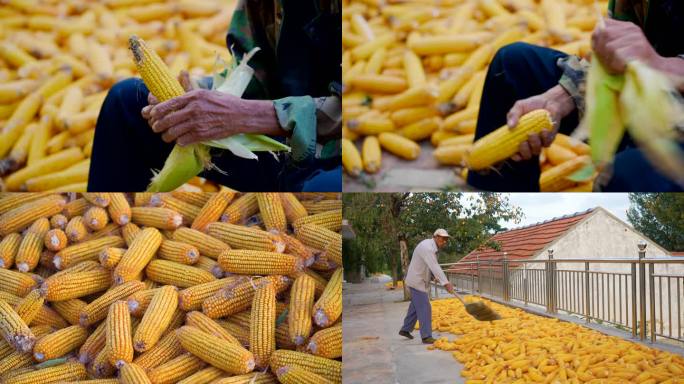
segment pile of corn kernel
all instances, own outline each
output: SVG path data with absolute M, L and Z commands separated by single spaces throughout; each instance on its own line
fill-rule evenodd
M 412 1 L 348 0 L 343 3 L 343 78 L 344 86 L 343 109 L 343 162 L 347 175 L 357 177 L 362 173 L 373 174 L 383 171 L 382 157 L 390 154 L 409 161 L 417 159 L 421 153 L 421 141 L 430 140 L 434 148 L 432 155 L 440 165 L 461 167 L 460 177 L 466 178 L 467 157 L 472 144 L 487 67 L 498 49 L 508 44 L 518 41 L 549 47 L 570 54 L 584 56 L 590 52 L 590 34 L 598 18 L 594 0 L 472 0 Z M 586 145 L 565 136 L 549 148 L 550 156 L 543 152 L 540 158 L 542 172 L 551 171 L 546 178 L 555 174 L 570 175 L 588 162 Z M 541 177 L 542 191 L 591 191 L 592 181 L 579 183 L 563 178 L 561 182 L 546 182 Z M 608 4 L 604 1 L 595 4 L 605 14 Z
M 78 0 L 7 0 L 0 3 L 0 180 L 8 190 L 83 192 L 86 188 L 95 126 L 105 96 L 114 83 L 136 75 L 136 68 L 128 46 L 128 38 L 134 34 L 144 39 L 166 61 L 174 75 L 185 69 L 196 76 L 212 73 L 218 55 L 228 63 L 231 58 L 224 42 L 236 0 L 110 0 L 100 1 Z
M 479 322 L 467 314 L 463 305 L 456 298 L 432 301 L 433 328 L 460 336 L 455 339 L 441 338 L 434 343 L 434 348 L 452 352 L 453 357 L 466 366 L 461 373 L 468 384 L 501 383 L 650 383 L 684 383 L 684 357 L 606 335 L 576 324 L 543 317 L 478 298 L 467 297 L 466 302 L 482 300 L 500 315 L 503 319 L 490 322 Z
M 0 193 L 0 384 L 54 383 L 58 382 L 143 384 L 202 383 L 233 384 L 302 383 L 341 383 L 342 327 L 342 277 L 341 242 L 342 202 L 338 193 L 239 193 L 223 188 L 216 193 L 68 193 Z

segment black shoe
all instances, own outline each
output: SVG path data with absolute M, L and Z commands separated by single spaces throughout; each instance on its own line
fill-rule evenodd
M 431 337 L 426 337 L 428 338 L 423 338 L 422 341 L 423 344 L 432 344 L 436 341 L 435 339 Z
M 413 339 L 414 338 L 411 334 L 411 333 L 401 330 L 399 331 L 399 335 L 403 336 L 409 339 Z

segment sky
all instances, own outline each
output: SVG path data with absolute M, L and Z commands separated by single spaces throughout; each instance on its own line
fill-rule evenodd
M 552 218 L 575 213 L 599 206 L 609 211 L 628 224 L 626 212 L 629 207 L 628 194 L 624 193 L 510 193 L 508 195 L 512 204 L 521 208 L 525 216 L 520 223 L 507 222 L 501 223 L 508 228 L 513 228 L 541 222 Z

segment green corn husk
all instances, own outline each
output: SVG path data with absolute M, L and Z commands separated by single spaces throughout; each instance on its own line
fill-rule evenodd
M 211 162 L 211 156 L 209 152 L 211 147 L 229 150 L 237 156 L 250 159 L 259 159 L 253 151 L 266 151 L 270 152 L 283 151 L 289 151 L 290 147 L 264 135 L 246 134 L 239 134 L 221 139 L 183 146 L 175 145 L 165 162 L 163 169 L 154 175 L 148 187 L 147 192 L 168 192 L 178 188 L 197 175 L 205 169 L 217 169 Z M 213 90 L 241 97 L 252 78 L 254 71 L 247 64 L 249 60 L 260 48 L 255 48 L 244 57 L 240 64 L 229 69 L 225 63 L 221 61 L 223 69 L 214 75 L 214 81 Z

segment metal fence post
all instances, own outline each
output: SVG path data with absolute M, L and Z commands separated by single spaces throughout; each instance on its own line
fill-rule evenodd
M 631 285 L 632 313 L 632 337 L 635 338 L 637 337 L 637 276 L 637 262 L 633 262 L 631 265 Z
M 524 304 L 527 305 L 528 303 L 528 294 L 529 288 L 528 284 L 529 284 L 528 280 L 528 276 L 527 263 L 523 263 L 524 292 L 523 291 L 524 298 Z
M 645 258 L 645 254 L 646 242 L 642 240 L 638 244 L 639 254 L 638 252 L 639 264 L 639 281 L 640 313 L 640 339 L 645 341 L 646 333 L 646 275 L 645 264 L 643 260 Z
M 509 276 L 509 270 L 508 265 L 507 252 L 503 252 L 503 262 L 502 266 L 503 284 L 503 298 L 506 302 L 510 301 L 510 294 L 509 285 L 510 281 Z
M 554 313 L 553 302 L 553 266 L 552 262 L 553 258 L 553 250 L 549 248 L 548 253 L 548 260 L 549 260 L 546 264 L 546 305 L 548 313 Z
M 649 262 L 649 276 L 648 274 L 649 282 L 649 294 L 650 300 L 649 304 L 650 308 L 650 335 L 651 343 L 654 343 L 656 340 L 656 329 L 655 306 L 655 294 L 654 271 L 654 264 Z M 667 300 L 670 300 L 669 295 Z
M 585 314 L 585 322 L 588 323 L 590 322 L 590 296 L 589 287 L 590 281 L 589 272 L 590 266 L 589 262 L 585 262 L 585 279 L 584 283 L 585 301 L 585 306 L 584 310 Z
M 483 292 L 482 287 L 482 271 L 480 267 L 479 254 L 476 259 L 477 279 L 478 284 L 477 291 L 480 296 Z

